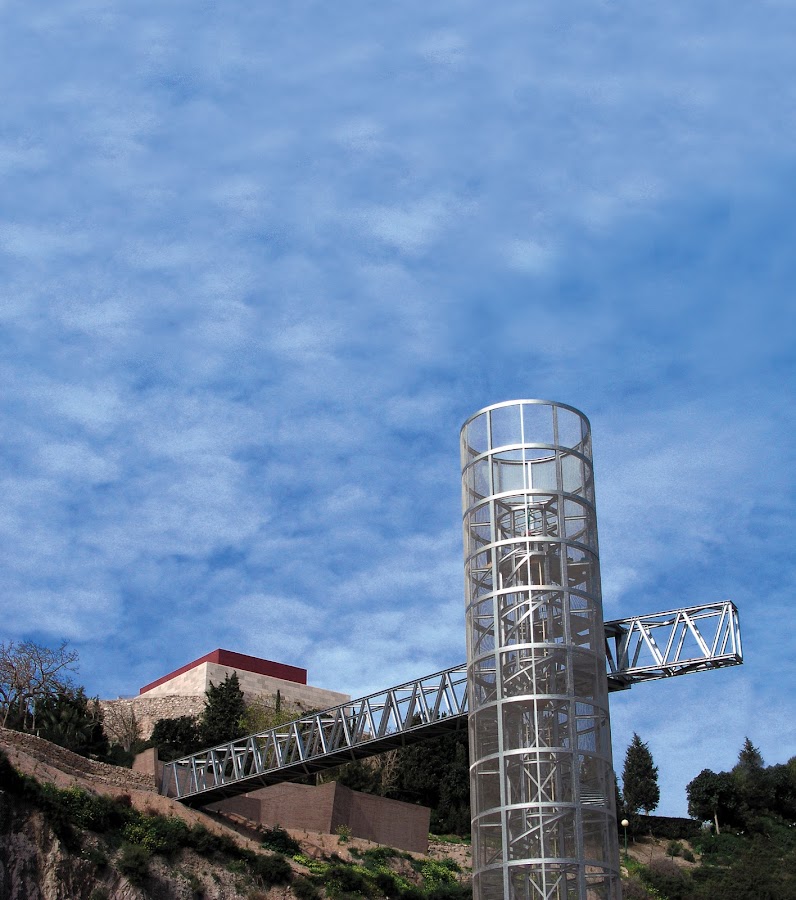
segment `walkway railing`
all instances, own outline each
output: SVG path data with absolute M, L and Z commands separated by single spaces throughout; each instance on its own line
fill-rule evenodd
M 161 791 L 189 805 L 200 806 L 268 784 L 289 780 L 426 739 L 447 731 L 467 727 L 467 670 L 464 664 L 320 712 L 308 714 L 291 722 L 189 756 L 165 765 Z M 634 683 L 738 664 L 743 661 L 737 610 L 730 600 L 605 623 L 609 691 L 626 689 Z

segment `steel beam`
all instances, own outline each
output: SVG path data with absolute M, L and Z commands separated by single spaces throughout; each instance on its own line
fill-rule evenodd
M 166 764 L 162 791 L 196 807 L 262 786 L 292 779 L 426 739 L 450 730 L 465 728 L 467 721 L 466 663 L 318 713 L 309 714 L 287 724 Z M 608 691 L 624 690 L 637 683 L 742 663 L 741 637 L 737 611 L 730 601 L 605 622 Z

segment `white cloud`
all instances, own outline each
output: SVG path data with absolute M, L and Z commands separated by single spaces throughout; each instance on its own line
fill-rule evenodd
M 514 269 L 531 274 L 536 274 L 546 271 L 554 261 L 554 252 L 531 239 L 517 239 L 509 242 L 504 251 L 509 266 Z
M 379 206 L 366 209 L 361 213 L 363 222 L 368 232 L 380 240 L 404 253 L 412 255 L 428 251 L 446 224 L 456 212 L 455 206 L 449 199 L 442 197 L 428 197 L 418 201 L 398 206 Z
M 794 122 L 790 109 L 792 9 L 769 3 L 765 17 L 734 6 L 717 19 L 705 3 L 629 8 L 525 4 L 422 6 L 295 9 L 281 18 L 239 4 L 130 7 L 80 0 L 45 12 L 9 6 L 6 72 L 26 74 L 7 90 L 0 161 L 5 288 L 0 445 L 3 454 L 0 567 L 6 597 L 25 597 L 5 623 L 7 634 L 24 635 L 42 619 L 79 641 L 91 692 L 127 692 L 217 645 L 286 659 L 355 694 L 458 662 L 464 640 L 457 428 L 474 409 L 514 396 L 550 396 L 583 408 L 593 422 L 607 616 L 731 595 L 742 604 L 749 651 L 738 704 L 723 719 L 719 708 L 736 684 L 726 672 L 649 687 L 614 701 L 616 735 L 636 729 L 683 770 L 703 759 L 732 757 L 744 731 L 768 753 L 793 739 L 763 708 L 793 719 L 787 688 L 752 661 L 774 651 L 780 664 L 792 655 L 792 637 L 764 617 L 787 612 L 779 591 L 794 571 L 786 537 L 792 517 L 792 419 L 784 399 L 792 379 L 793 225 L 787 190 Z M 686 702 L 708 720 L 690 751 L 681 721 Z

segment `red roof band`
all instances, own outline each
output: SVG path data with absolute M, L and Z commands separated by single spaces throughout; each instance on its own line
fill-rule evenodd
M 139 695 L 144 693 L 206 662 L 215 663 L 239 670 L 245 671 L 306 685 L 307 681 L 307 670 L 277 662 L 222 649 L 216 649 L 210 653 L 181 667 L 139 689 Z

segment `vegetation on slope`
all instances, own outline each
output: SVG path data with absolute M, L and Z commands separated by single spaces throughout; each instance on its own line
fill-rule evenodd
M 111 897 L 108 887 L 119 874 L 145 892 L 165 889 L 152 870 L 158 861 L 166 861 L 171 872 L 182 872 L 197 900 L 205 896 L 205 888 L 193 869 L 186 865 L 186 855 L 194 854 L 235 876 L 235 895 L 256 899 L 274 885 L 288 886 L 298 900 L 366 898 L 373 900 L 468 900 L 471 894 L 468 884 L 462 884 L 458 866 L 454 862 L 417 859 L 409 854 L 381 847 L 361 852 L 351 847 L 350 854 L 358 857 L 357 861 L 345 860 L 336 852 L 316 859 L 305 854 L 300 844 L 278 826 L 264 832 L 262 852 L 249 849 L 233 837 L 215 833 L 200 825 L 189 826 L 181 817 L 142 813 L 131 805 L 129 797 L 113 798 L 76 788 L 60 789 L 18 772 L 0 751 L 0 822 L 0 847 L 8 848 L 4 833 L 19 826 L 19 816 L 34 810 L 42 814 L 66 853 L 90 869 L 80 894 L 98 900 Z M 0 852 L 0 862 L 9 870 L 9 849 Z M 347 843 L 347 836 L 340 835 L 340 843 Z
M 692 849 L 684 848 L 681 841 L 670 842 L 670 859 L 656 859 L 645 866 L 634 860 L 628 861 L 629 878 L 625 891 L 625 900 L 778 900 L 796 900 L 796 756 L 784 765 L 765 766 L 760 753 L 747 738 L 739 754 L 738 762 L 730 772 L 715 773 L 705 768 L 688 786 L 689 812 L 696 818 L 705 821 L 701 829 L 688 835 Z M 644 821 L 640 819 L 633 823 L 637 832 L 644 832 Z M 680 856 L 696 865 L 677 865 L 674 860 Z

